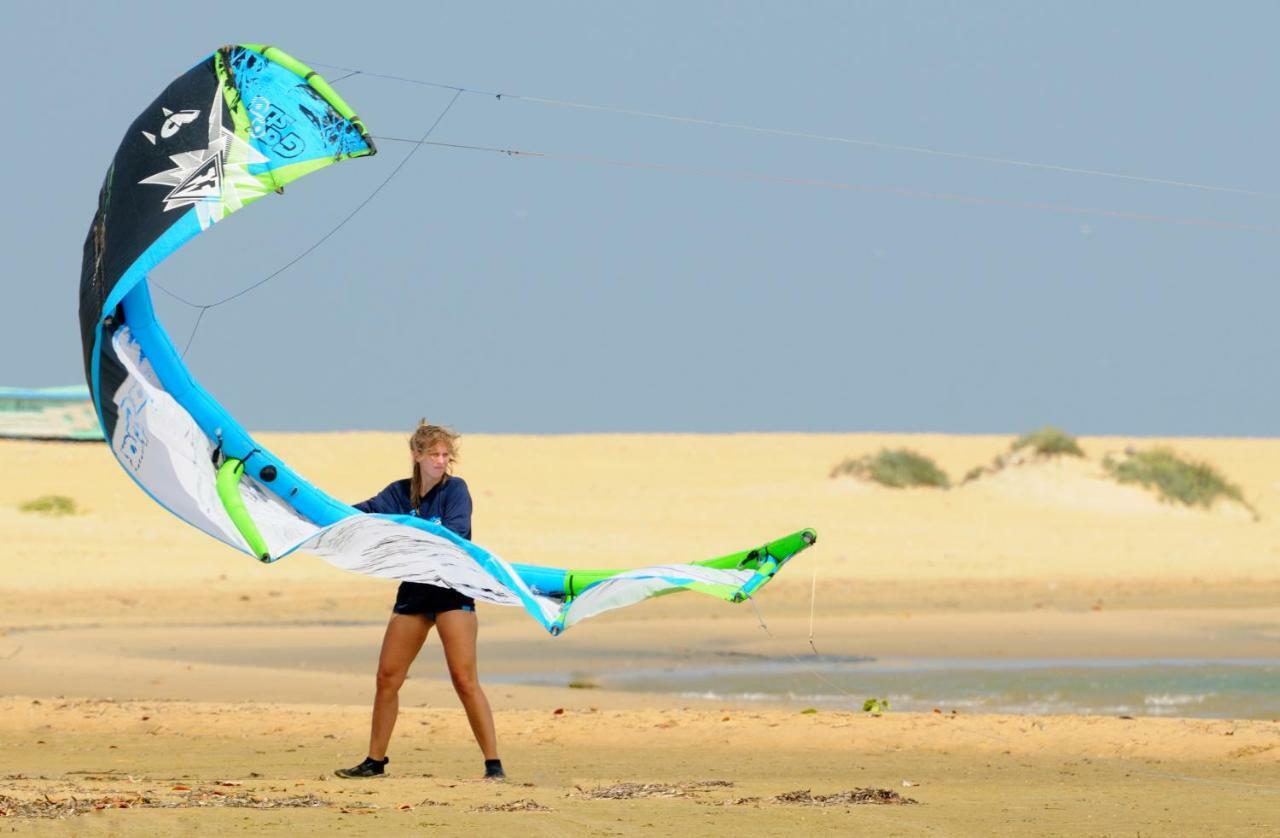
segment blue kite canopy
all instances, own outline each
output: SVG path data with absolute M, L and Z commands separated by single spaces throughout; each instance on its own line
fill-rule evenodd
M 750 596 L 816 537 L 810 529 L 714 560 L 627 570 L 574 570 L 511 564 L 434 522 L 415 517 L 365 514 L 315 488 L 252 438 L 194 379 L 155 316 L 147 281 L 148 273 L 186 242 L 224 218 L 302 176 L 341 161 L 372 155 L 377 151 L 361 120 L 322 77 L 278 48 L 247 44 L 222 47 L 171 83 L 131 125 L 109 168 L 85 245 L 80 292 L 80 319 L 86 378 L 102 429 L 122 467 L 151 497 L 180 518 L 233 547 L 271 563 L 301 548 L 353 572 L 450 587 L 481 600 L 522 606 L 553 634 L 588 616 L 674 590 L 697 590 L 736 602 Z

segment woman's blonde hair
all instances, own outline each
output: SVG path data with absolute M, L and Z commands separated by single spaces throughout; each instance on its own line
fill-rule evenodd
M 414 458 L 412 469 L 410 496 L 411 502 L 416 505 L 420 502 L 423 492 L 421 470 L 415 458 L 439 443 L 445 444 L 449 454 L 449 462 L 442 483 L 448 479 L 451 467 L 457 461 L 457 442 L 459 435 L 447 427 L 428 423 L 425 417 L 420 420 L 416 429 L 409 438 L 409 448 Z

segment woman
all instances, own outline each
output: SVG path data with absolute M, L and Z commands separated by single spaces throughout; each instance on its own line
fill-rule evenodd
M 451 678 L 485 760 L 485 779 L 504 779 L 505 775 L 498 755 L 492 711 L 477 677 L 476 644 L 478 629 L 474 600 L 452 589 L 412 582 L 402 582 L 382 643 L 378 666 L 368 757 L 356 767 L 336 770 L 337 777 L 356 778 L 383 776 L 387 762 L 386 750 L 398 715 L 398 693 L 411 665 L 434 625 L 440 638 Z M 401 514 L 433 519 L 464 538 L 471 539 L 472 500 L 464 480 L 448 473 L 456 458 L 456 434 L 446 428 L 426 423 L 423 419 L 409 440 L 413 466 L 412 477 L 394 482 L 376 496 L 354 506 L 366 513 Z

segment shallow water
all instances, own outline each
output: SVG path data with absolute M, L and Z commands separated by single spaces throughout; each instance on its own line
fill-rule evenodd
M 484 683 L 591 687 L 712 699 L 734 704 L 755 702 L 827 709 L 860 710 L 866 698 L 887 699 L 892 710 L 995 713 L 1166 716 L 1202 718 L 1280 719 L 1280 658 L 874 658 L 862 656 L 783 656 L 705 650 L 695 655 L 645 647 L 553 646 L 540 640 L 489 641 L 485 647 Z M 113 629 L 109 639 L 99 630 L 53 630 L 67 643 L 106 643 L 114 653 L 133 657 L 371 675 L 382 625 L 375 623 L 331 623 L 265 627 L 258 625 L 218 626 L 215 633 L 201 627 L 173 626 L 157 644 L 155 629 Z M 411 675 L 430 679 L 447 677 L 438 644 L 426 646 Z
M 867 698 L 888 699 L 891 709 L 909 711 L 951 710 L 990 713 L 1115 715 L 1258 719 L 1280 718 L 1280 659 L 1193 660 L 1189 659 L 834 659 L 809 657 L 783 660 L 745 661 L 726 665 L 640 669 L 599 674 L 575 673 L 571 678 L 528 677 L 505 679 L 522 683 L 565 684 L 573 680 L 611 689 L 665 693 L 735 702 L 780 702 L 806 707 L 859 710 Z

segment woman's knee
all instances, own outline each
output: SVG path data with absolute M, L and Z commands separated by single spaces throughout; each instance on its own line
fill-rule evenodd
M 480 687 L 477 674 L 474 668 L 450 669 L 450 675 L 453 686 L 458 695 L 464 697 L 474 695 L 480 691 Z
M 384 667 L 380 666 L 377 671 L 376 676 L 376 687 L 379 692 L 388 691 L 398 691 L 407 677 L 407 671 L 402 669 Z

